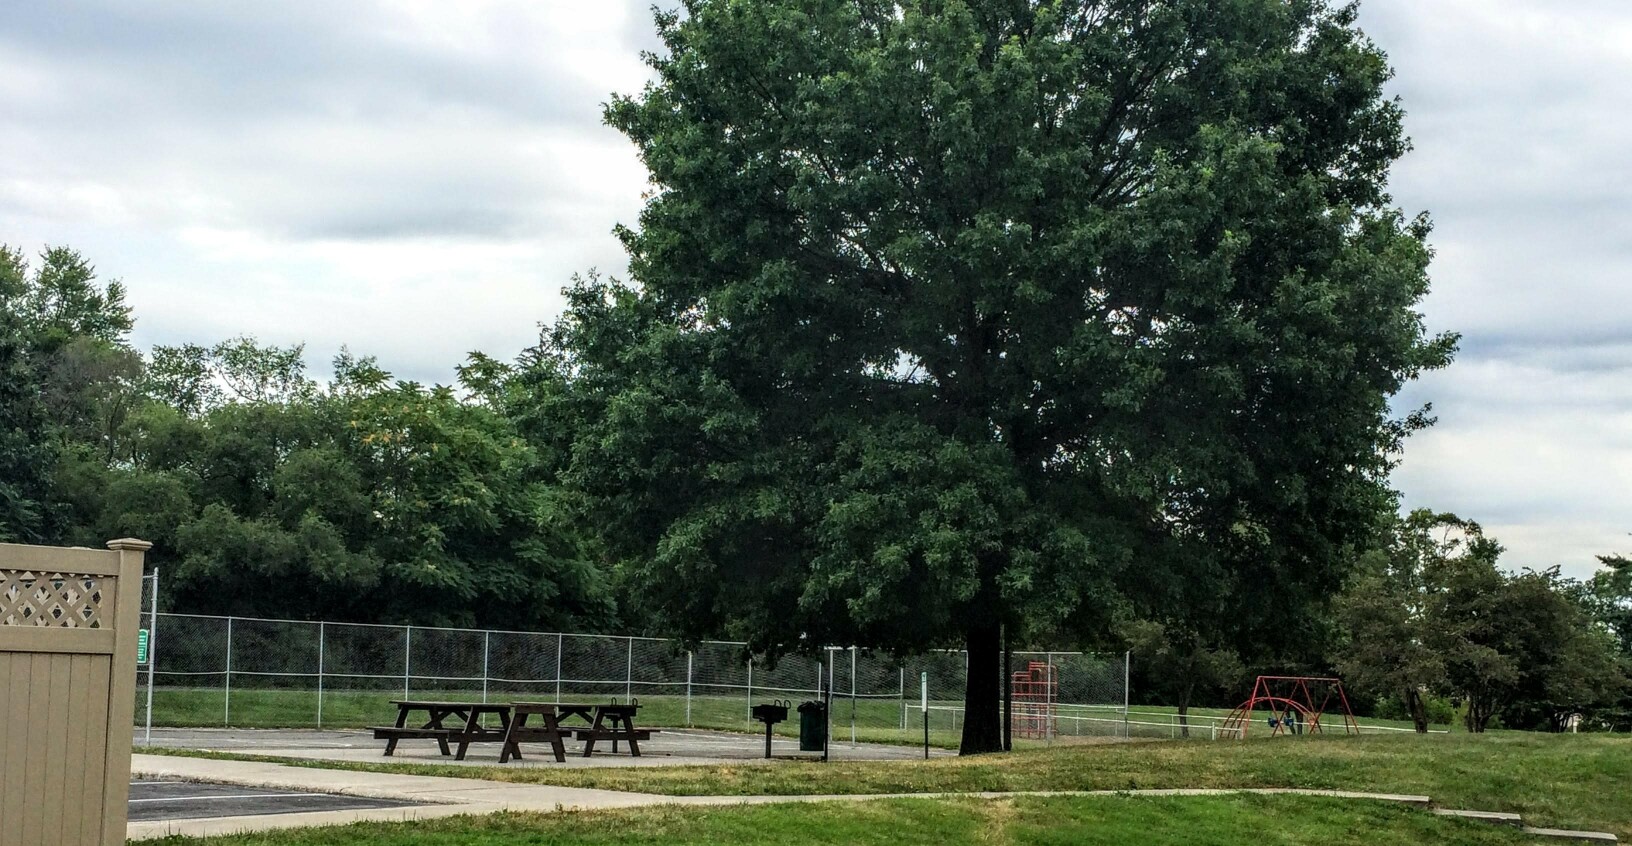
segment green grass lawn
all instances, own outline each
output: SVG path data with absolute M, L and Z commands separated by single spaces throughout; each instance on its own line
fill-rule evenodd
M 173 837 L 156 843 L 201 843 L 217 846 L 535 846 L 546 844 L 696 846 L 770 844 L 887 844 L 894 846 L 950 846 L 954 844 L 1088 844 L 1162 846 L 1273 846 L 1316 843 L 1337 846 L 1388 844 L 1520 844 L 1530 840 L 1514 829 L 1436 817 L 1422 810 L 1385 803 L 1314 798 L 1241 796 L 1172 798 L 1098 797 L 1021 798 L 1010 800 L 885 800 L 861 803 L 824 803 L 703 808 L 661 808 L 545 815 L 513 814 L 247 834 L 196 841 Z
M 1467 735 L 1268 738 L 1243 741 L 1142 742 L 1020 751 L 1011 754 L 900 762 L 842 762 L 587 769 L 471 767 L 401 764 L 314 764 L 320 766 L 682 795 L 765 795 L 1058 790 L 1111 790 L 1188 787 L 1291 787 L 1427 794 L 1443 807 L 1516 812 L 1540 824 L 1611 831 L 1632 838 L 1632 739 L 1601 735 L 1508 734 Z

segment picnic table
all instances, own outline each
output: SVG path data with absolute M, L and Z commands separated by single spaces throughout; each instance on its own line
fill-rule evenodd
M 507 763 L 513 757 L 519 760 L 521 756 L 519 744 L 525 742 L 541 742 L 549 744 L 557 762 L 566 762 L 563 737 L 570 737 L 572 733 L 570 728 L 564 733 L 559 725 L 563 715 L 560 710 L 560 706 L 554 703 L 512 703 L 512 715 L 500 757 L 500 763 Z M 529 717 L 539 717 L 539 724 L 535 726 L 528 725 Z
M 628 742 L 631 756 L 640 757 L 639 741 L 648 739 L 659 730 L 638 728 L 632 722 L 640 706 L 636 701 L 625 703 L 514 703 L 514 717 L 510 725 L 510 740 L 500 762 L 506 762 L 509 756 L 520 757 L 515 745 L 524 742 L 549 742 L 558 762 L 565 762 L 563 739 L 573 738 L 584 742 L 583 757 L 591 757 L 597 741 L 610 740 L 616 753 L 619 741 Z M 527 725 L 526 719 L 531 716 L 538 716 L 542 724 L 537 727 Z M 570 719 L 581 721 L 581 725 L 565 724 Z
M 572 728 L 574 736 L 585 743 L 582 755 L 587 758 L 592 755 L 596 742 L 600 740 L 611 740 L 613 753 L 618 752 L 617 745 L 620 740 L 628 743 L 631 756 L 641 757 L 638 741 L 647 739 L 658 730 L 636 728 L 633 719 L 640 706 L 636 700 L 625 703 L 594 704 L 589 728 Z M 573 706 L 573 713 L 584 717 L 583 706 Z
M 620 741 L 627 742 L 631 756 L 640 757 L 639 741 L 647 740 L 659 730 L 635 727 L 634 717 L 640 707 L 637 701 L 604 703 L 481 703 L 415 700 L 390 700 L 399 710 L 394 726 L 371 726 L 375 739 L 386 739 L 385 757 L 393 755 L 399 741 L 406 739 L 435 739 L 443 756 L 453 755 L 462 762 L 471 743 L 501 742 L 500 763 L 523 758 L 519 744 L 531 742 L 548 743 L 557 762 L 565 762 L 564 739 L 584 741 L 583 757 L 591 757 L 598 741 L 611 740 L 614 754 Z M 496 729 L 483 726 L 482 717 L 496 715 L 500 724 Z M 426 721 L 410 720 L 411 714 L 425 713 Z M 569 718 L 581 721 L 581 725 L 562 725 Z M 458 743 L 456 755 L 449 747 Z
M 390 700 L 399 710 L 394 726 L 372 726 L 374 738 L 387 740 L 384 756 L 392 756 L 400 739 L 435 739 L 443 756 L 451 755 L 450 742 L 459 744 L 455 760 L 464 760 L 470 743 L 500 742 L 505 744 L 500 758 L 505 761 L 510 753 L 520 758 L 520 751 L 509 739 L 512 705 L 505 703 L 483 703 L 413 700 Z M 499 718 L 500 727 L 493 729 L 482 725 L 482 717 L 493 714 Z M 422 711 L 428 717 L 422 725 L 410 725 L 410 715 Z M 455 726 L 445 725 L 450 718 L 456 718 Z

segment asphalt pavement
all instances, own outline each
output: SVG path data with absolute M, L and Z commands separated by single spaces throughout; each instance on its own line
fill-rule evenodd
M 128 820 L 135 822 L 268 815 L 407 807 L 416 804 L 408 801 L 370 798 L 327 793 L 172 780 L 138 779 L 131 782 Z

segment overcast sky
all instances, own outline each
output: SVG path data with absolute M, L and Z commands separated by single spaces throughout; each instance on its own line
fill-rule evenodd
M 608 93 L 636 91 L 647 76 L 638 51 L 655 48 L 646 0 L 519 0 L 515 2 L 208 2 L 58 2 L 12 4 L 0 22 L 0 241 L 36 252 L 45 244 L 71 244 L 129 286 L 139 345 L 211 341 L 246 333 L 280 344 L 303 342 L 317 373 L 344 343 L 404 377 L 443 382 L 468 350 L 512 356 L 560 309 L 559 289 L 571 274 L 595 267 L 620 274 L 626 264 L 610 228 L 635 221 L 646 180 L 629 144 L 598 121 Z M 1431 211 L 1437 225 L 1429 324 L 1465 334 L 1458 363 L 1410 388 L 1400 404 L 1434 403 L 1440 424 L 1414 438 L 1396 478 L 1408 505 L 1454 511 L 1481 522 L 1509 548 L 1508 564 L 1590 573 L 1595 554 L 1632 549 L 1632 299 L 1625 291 L 1632 260 L 1632 4 L 1624 0 L 1365 0 L 1361 24 L 1391 56 L 1416 149 L 1395 168 L 1394 197 L 1407 212 Z

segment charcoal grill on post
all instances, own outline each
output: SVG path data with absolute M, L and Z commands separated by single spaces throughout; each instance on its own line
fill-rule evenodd
M 773 725 L 786 720 L 792 703 L 787 700 L 774 700 L 769 703 L 754 705 L 751 710 L 753 718 L 764 723 L 765 727 L 765 758 L 770 759 L 772 755 L 772 747 Z

